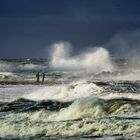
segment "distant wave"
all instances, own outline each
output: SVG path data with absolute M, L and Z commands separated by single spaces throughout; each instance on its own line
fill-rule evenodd
M 43 65 L 39 65 L 30 63 L 31 64 L 20 64 L 20 65 L 13 62 L 14 63 L 10 62 L 12 63 L 0 62 L 0 71 L 3 72 L 11 72 L 26 71 L 36 71 L 43 70 L 41 71 L 46 70 L 48 70 L 48 66 L 46 65 L 47 66 Z
M 0 61 L 0 71 L 3 72 L 12 72 L 14 70 L 14 66 L 13 65 L 9 63 L 3 62 Z
M 17 66 L 17 70 L 25 70 L 23 71 L 30 70 L 34 71 L 41 70 L 45 70 L 49 68 L 46 66 L 39 65 L 33 64 L 24 64 L 26 65 L 21 65 Z

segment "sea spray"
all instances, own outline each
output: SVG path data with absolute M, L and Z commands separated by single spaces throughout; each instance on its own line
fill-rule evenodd
M 53 69 L 66 70 L 76 70 L 81 71 L 83 70 L 89 73 L 99 73 L 104 71 L 109 72 L 107 71 L 111 72 L 113 69 L 113 65 L 111 61 L 111 59 L 109 53 L 106 49 L 101 47 L 97 48 L 90 49 L 90 50 L 75 56 L 72 56 L 70 52 L 71 48 L 71 45 L 67 42 L 60 42 L 52 45 L 53 48 L 51 58 L 51 66 Z

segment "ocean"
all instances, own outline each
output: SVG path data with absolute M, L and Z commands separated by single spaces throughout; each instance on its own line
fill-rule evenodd
M 113 59 L 109 60 L 104 57 L 104 53 L 100 56 L 98 51 L 93 55 L 95 60 L 91 63 L 87 63 L 92 59 L 84 55 L 84 60 L 80 57 L 72 59 L 68 57 L 64 56 L 67 59 L 61 59 L 61 64 L 59 59 L 53 58 L 53 61 L 42 59 L 1 59 L 0 62 L 0 139 L 9 139 L 7 140 L 15 139 L 40 140 L 49 139 L 54 140 L 58 139 L 65 140 L 65 139 L 72 140 L 88 140 L 92 139 L 99 140 L 140 140 L 140 69 L 139 61 L 124 59 Z M 36 76 L 37 72 L 40 72 L 40 82 L 36 82 Z M 42 73 L 45 72 L 45 79 L 42 84 Z M 58 56 L 56 53 L 54 56 Z M 103 60 L 98 58 L 103 58 Z

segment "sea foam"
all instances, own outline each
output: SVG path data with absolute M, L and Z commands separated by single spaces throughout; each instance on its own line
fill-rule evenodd
M 45 100 L 50 99 L 64 101 L 74 100 L 80 98 L 91 96 L 93 95 L 94 97 L 97 93 L 99 95 L 102 91 L 103 89 L 95 84 L 93 83 L 89 83 L 85 80 L 86 81 L 80 80 L 68 84 L 58 85 L 43 87 L 42 87 L 35 91 L 31 91 L 33 92 L 29 94 L 25 94 L 23 97 L 28 99 L 35 100 Z

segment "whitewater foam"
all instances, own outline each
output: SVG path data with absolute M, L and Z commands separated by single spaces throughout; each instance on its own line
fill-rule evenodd
M 0 117 L 3 120 L 0 120 L 0 136 L 2 137 L 10 135 L 14 137 L 35 136 L 33 137 L 39 136 L 37 137 L 50 136 L 61 136 L 65 137 L 74 136 L 100 136 L 98 135 L 104 136 L 108 135 L 111 136 L 115 135 L 132 136 L 139 136 L 140 128 L 140 122 L 139 118 L 135 119 L 131 119 L 126 117 L 113 116 L 112 114 L 118 114 L 126 111 L 137 114 L 140 109 L 140 102 L 126 99 L 113 100 L 107 101 L 100 99 L 96 98 L 92 98 L 88 97 L 90 98 L 85 98 L 74 101 L 70 106 L 65 108 L 58 111 L 50 111 L 43 109 L 40 110 L 15 113 L 11 113 Z M 136 111 L 134 104 L 138 107 Z M 111 114 L 111 116 L 108 115 Z
M 74 100 L 80 98 L 86 97 L 98 94 L 98 95 L 102 92 L 102 88 L 97 86 L 95 86 L 97 85 L 93 83 L 89 83 L 86 81 L 80 80 L 80 81 L 69 83 L 70 84 L 57 85 L 45 87 L 42 87 L 37 90 L 32 92 L 32 93 L 27 95 L 27 94 L 23 96 L 25 98 L 35 100 L 41 100 L 52 99 L 63 101 Z
M 0 72 L 12 72 L 14 68 L 13 65 L 12 65 L 9 63 L 4 62 L 0 61 Z
M 64 120 L 72 120 L 76 119 L 87 118 L 92 116 L 93 117 L 101 116 L 105 115 L 105 111 L 104 107 L 106 106 L 102 105 L 105 103 L 100 99 L 96 99 L 98 98 L 89 97 L 91 98 L 84 98 L 76 100 L 73 104 L 69 107 L 65 109 L 60 110 L 60 112 L 56 114 L 50 116 L 48 119 L 52 121 L 53 120 L 57 121 Z
M 15 74 L 11 72 L 0 72 L 0 80 L 9 79 L 13 80 L 17 78 L 18 76 Z

